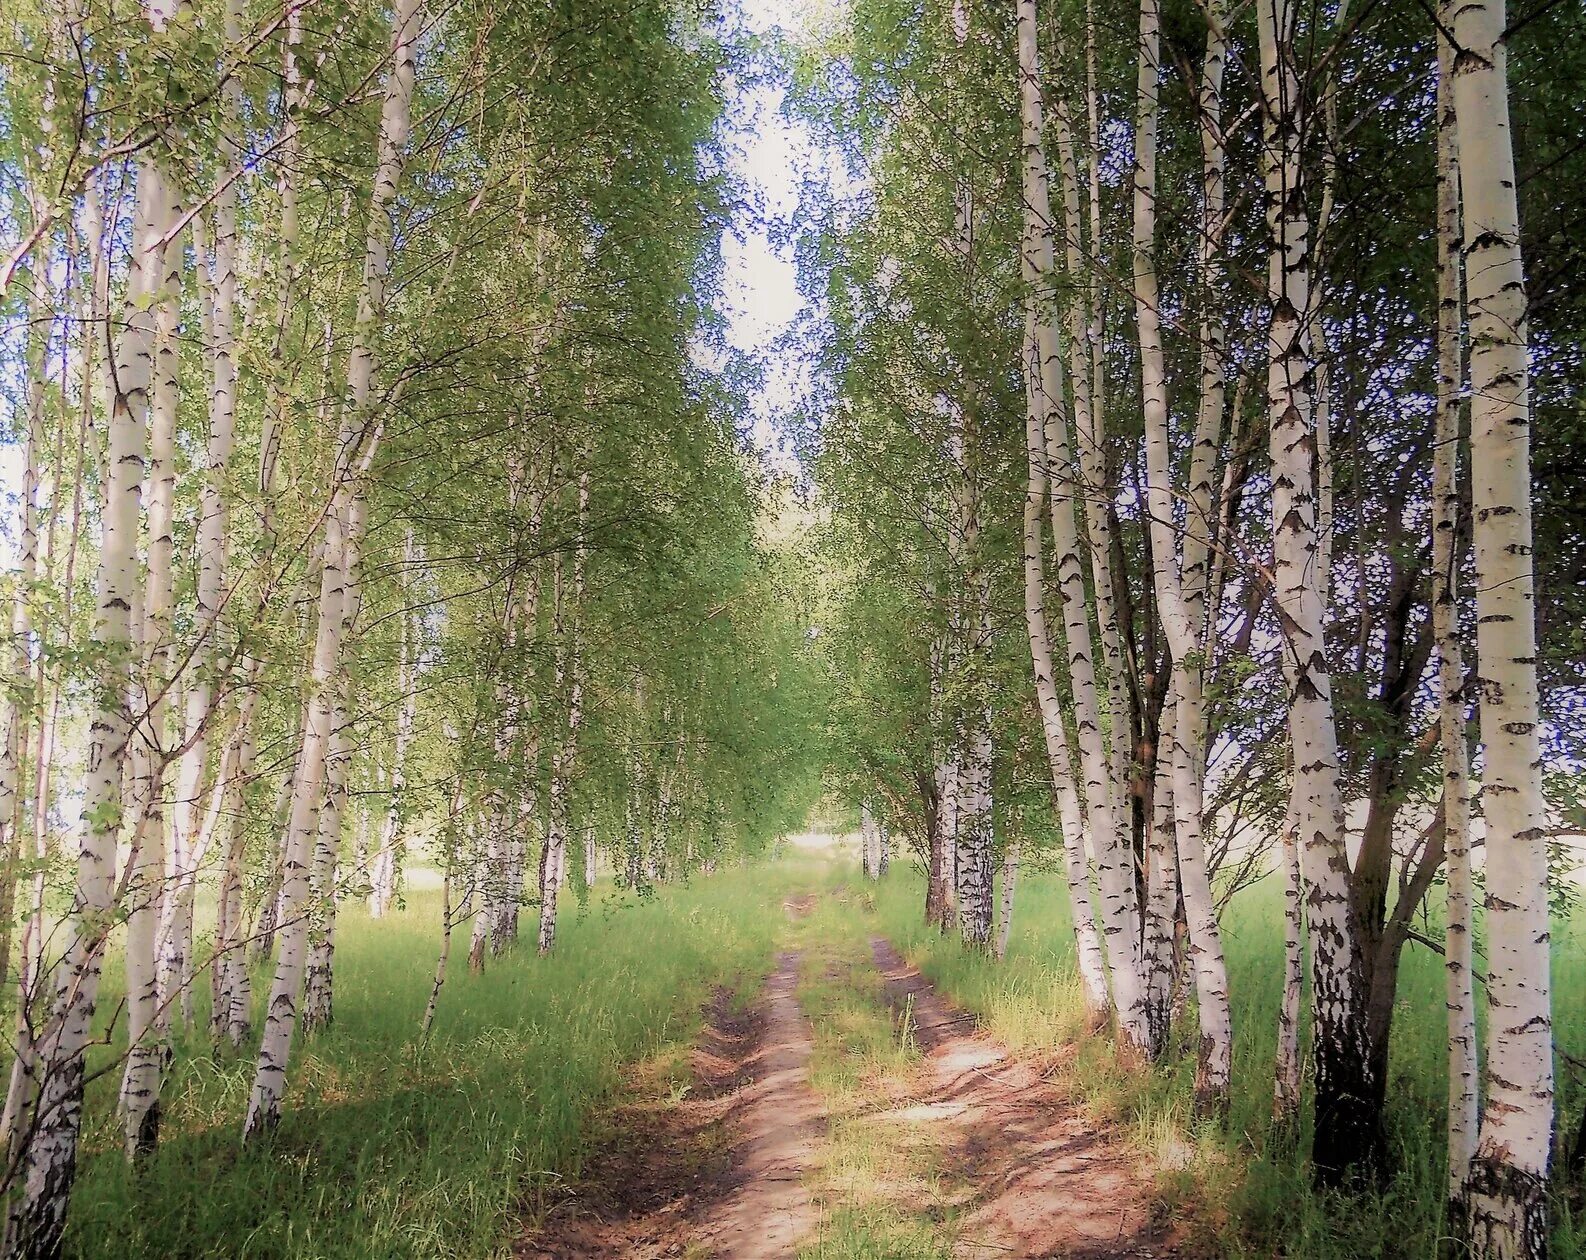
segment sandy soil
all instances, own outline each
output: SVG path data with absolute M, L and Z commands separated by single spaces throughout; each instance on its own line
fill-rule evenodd
M 1019 1057 L 975 1027 L 972 1016 L 951 1006 L 884 938 L 876 937 L 870 943 L 893 1009 L 909 1011 L 917 1044 L 926 1056 L 925 1086 L 906 1102 L 874 1117 L 878 1124 L 916 1125 L 923 1121 L 944 1146 L 944 1165 L 966 1188 L 957 1205 L 958 1254 L 965 1259 L 1067 1257 L 1155 1258 L 1181 1255 L 1169 1230 L 1155 1218 L 1152 1169 L 1118 1134 L 1088 1119 L 1060 1085 L 1062 1060 Z

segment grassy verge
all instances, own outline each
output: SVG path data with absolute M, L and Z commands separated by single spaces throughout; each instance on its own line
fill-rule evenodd
M 1379 1193 L 1344 1201 L 1312 1189 L 1304 1159 L 1309 1133 L 1290 1145 L 1277 1142 L 1269 1124 L 1283 939 L 1276 890 L 1260 885 L 1233 901 L 1223 923 L 1235 1025 L 1233 1103 L 1228 1125 L 1197 1129 L 1190 1121 L 1194 1054 L 1188 1043 L 1165 1065 L 1146 1072 L 1122 1069 L 1104 1038 L 1080 1038 L 1081 1006 L 1075 976 L 1071 922 L 1061 879 L 1040 873 L 1021 879 L 1012 945 L 1003 965 L 965 952 L 921 923 L 922 886 L 900 870 L 876 893 L 881 928 L 954 1002 L 978 1012 L 998 1037 L 1015 1049 L 1043 1049 L 1079 1039 L 1075 1081 L 1096 1114 L 1132 1127 L 1135 1139 L 1165 1167 L 1163 1191 L 1190 1205 L 1206 1246 L 1230 1257 L 1360 1258 L 1436 1257 L 1443 1228 L 1446 1051 L 1441 960 L 1423 948 L 1407 948 L 1401 977 L 1386 1121 L 1396 1173 Z M 1578 921 L 1555 932 L 1556 1027 L 1561 1046 L 1586 1048 L 1586 932 Z M 1586 1257 L 1586 1221 L 1561 1199 L 1555 1210 L 1554 1257 Z M 1579 1115 L 1578 1091 L 1564 1091 L 1565 1113 Z
M 883 981 L 872 960 L 868 937 L 878 928 L 873 899 L 856 881 L 847 888 L 828 892 L 790 934 L 801 954 L 799 1000 L 815 1031 L 810 1078 L 829 1116 L 828 1138 L 814 1191 L 823 1216 L 818 1234 L 800 1250 L 801 1260 L 945 1260 L 952 1255 L 949 1214 L 938 1206 L 948 1201 L 937 1151 L 924 1131 L 896 1123 L 878 1126 L 873 1115 L 907 1097 L 921 1060 L 906 1032 L 906 1023 L 887 1007 Z
M 781 899 L 811 875 L 807 867 L 787 865 L 724 874 L 640 903 L 598 889 L 587 910 L 565 914 L 555 956 L 535 957 L 530 916 L 522 946 L 475 978 L 466 972 L 466 938 L 454 944 L 453 965 L 430 1042 L 417 1045 L 418 1025 L 431 980 L 438 937 L 439 899 L 421 895 L 403 912 L 375 924 L 357 910 L 344 913 L 338 934 L 336 1021 L 329 1033 L 295 1048 L 286 1118 L 270 1145 L 244 1150 L 237 1139 L 251 1078 L 252 1057 L 214 1059 L 203 1038 L 180 1044 L 167 1086 L 165 1136 L 157 1155 L 135 1176 L 121 1158 L 113 1103 L 119 1073 L 109 1072 L 90 1088 L 83 1168 L 69 1223 L 68 1252 L 74 1257 L 290 1257 L 294 1260 L 503 1256 L 546 1185 L 579 1170 L 591 1114 L 619 1091 L 625 1066 L 693 1040 L 711 986 L 765 974 L 785 921 Z

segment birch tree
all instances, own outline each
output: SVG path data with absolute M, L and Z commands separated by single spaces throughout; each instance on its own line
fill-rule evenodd
M 1155 263 L 1160 12 L 1156 0 L 1141 0 L 1133 210 L 1133 277 L 1141 367 L 1150 530 L 1157 604 L 1172 657 L 1173 718 L 1168 755 L 1172 769 L 1172 814 L 1175 826 L 1181 891 L 1190 933 L 1201 1033 L 1197 1088 L 1197 1105 L 1210 1110 L 1226 1109 L 1231 1076 L 1232 1032 L 1226 968 L 1202 839 L 1203 700 L 1201 670 L 1203 635 L 1184 589 L 1179 559 L 1186 549 L 1176 537 L 1166 376 L 1159 313 L 1161 298 Z M 1219 77 L 1223 51 L 1214 33 L 1208 46 L 1209 75 Z M 1220 15 L 1212 10 L 1207 19 L 1212 30 L 1220 28 Z M 1203 102 L 1220 94 L 1216 86 L 1203 90 Z M 1204 125 L 1215 129 L 1220 125 L 1215 116 Z M 1186 535 L 1197 527 L 1191 520 Z
M 1360 955 L 1348 882 L 1331 679 L 1323 637 L 1324 598 L 1317 586 L 1313 365 L 1308 337 L 1311 306 L 1309 232 L 1301 150 L 1301 94 L 1294 62 L 1295 11 L 1288 0 L 1258 0 L 1266 215 L 1270 240 L 1267 399 L 1269 450 L 1273 468 L 1274 594 L 1283 631 L 1282 656 L 1288 695 L 1288 728 L 1293 751 L 1292 808 L 1308 895 L 1312 990 L 1312 1046 L 1316 1080 L 1313 1158 L 1319 1174 L 1335 1179 L 1379 1158 L 1382 1138 L 1365 1038 Z
M 1546 809 L 1542 791 L 1531 502 L 1527 319 L 1507 82 L 1506 18 L 1503 0 L 1476 1 L 1453 11 L 1452 95 L 1457 129 L 1464 271 L 1470 335 L 1472 532 L 1476 566 L 1476 618 L 1481 732 L 1484 751 L 1482 795 L 1486 832 L 1486 919 L 1489 961 L 1485 1108 L 1470 1168 L 1466 1202 L 1471 1250 L 1478 1257 L 1542 1257 L 1547 1251 L 1546 1187 L 1553 1115 L 1553 1086 Z
M 357 331 L 349 361 L 343 419 L 324 530 L 324 543 L 308 713 L 294 781 L 284 863 L 283 899 L 286 918 L 244 1131 L 250 1139 L 272 1129 L 278 1121 L 307 950 L 310 846 L 318 830 L 327 759 L 336 725 L 346 577 L 344 566 L 353 478 L 374 447 L 377 418 L 368 415 L 375 364 L 373 343 L 384 310 L 392 228 L 389 209 L 400 180 L 408 137 L 421 9 L 419 0 L 400 0 L 393 19 L 391 67 L 386 84 L 364 262 L 364 286 L 359 303 Z

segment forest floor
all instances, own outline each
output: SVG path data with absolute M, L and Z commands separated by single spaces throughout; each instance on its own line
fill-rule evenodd
M 1180 1255 L 1180 1241 L 1161 1219 L 1152 1167 L 1116 1130 L 1096 1124 L 1065 1086 L 1066 1054 L 1015 1054 L 948 1001 L 881 936 L 870 933 L 868 895 L 838 887 L 819 899 L 801 895 L 783 903 L 788 921 L 772 973 L 759 991 L 717 990 L 681 1082 L 677 1064 L 647 1063 L 634 1074 L 627 1099 L 604 1116 L 591 1159 L 517 1251 L 522 1260 L 706 1260 L 827 1260 L 866 1256 L 903 1260 L 989 1260 L 994 1257 L 1163 1257 Z

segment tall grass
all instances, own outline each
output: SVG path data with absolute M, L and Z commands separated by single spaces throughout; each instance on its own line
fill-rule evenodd
M 1443 1224 L 1445 1161 L 1446 1031 L 1442 960 L 1424 948 L 1409 945 L 1404 958 L 1392 1045 L 1387 1123 L 1393 1171 L 1378 1193 L 1346 1199 L 1314 1190 L 1305 1163 L 1309 1131 L 1280 1142 L 1270 1123 L 1283 939 L 1280 896 L 1269 880 L 1233 899 L 1223 922 L 1235 1032 L 1232 1106 L 1226 1126 L 1197 1126 L 1192 1122 L 1193 1008 L 1178 1031 L 1181 1043 L 1167 1064 L 1147 1070 L 1124 1069 L 1102 1038 L 1081 1038 L 1082 1008 L 1075 972 L 1071 918 L 1061 879 L 1036 873 L 1020 882 L 1012 945 L 1003 965 L 965 951 L 921 922 L 922 886 L 902 870 L 879 892 L 881 917 L 894 942 L 957 1002 L 980 1013 L 997 1035 L 1016 1048 L 1049 1048 L 1078 1039 L 1075 1079 L 1098 1112 L 1133 1126 L 1138 1141 L 1157 1152 L 1166 1168 L 1164 1190 L 1192 1211 L 1204 1241 L 1225 1256 L 1316 1258 L 1436 1257 Z M 1586 1051 L 1586 931 L 1579 919 L 1555 925 L 1555 1017 L 1558 1045 Z M 1560 1195 L 1555 1208 L 1554 1257 L 1579 1260 L 1586 1255 L 1586 1219 Z M 1561 1077 L 1562 1112 L 1578 1117 L 1582 1091 Z
M 252 1072 L 252 1056 L 215 1058 L 201 1036 L 180 1043 L 167 1084 L 164 1136 L 158 1153 L 135 1175 L 121 1157 L 114 1108 L 119 1071 L 105 1072 L 89 1089 L 84 1160 L 68 1226 L 68 1255 L 121 1260 L 128 1257 L 326 1260 L 508 1256 L 548 1185 L 579 1173 L 588 1118 L 620 1088 L 624 1066 L 693 1037 L 711 986 L 764 977 L 783 918 L 781 898 L 808 870 L 785 865 L 727 873 L 640 903 L 598 889 L 586 912 L 567 907 L 553 957 L 535 956 L 532 914 L 519 947 L 475 977 L 466 972 L 466 938 L 457 947 L 432 1037 L 420 1045 L 417 1027 L 430 986 L 439 932 L 439 898 L 421 894 L 402 912 L 375 923 L 357 909 L 342 913 L 337 939 L 335 1024 L 327 1033 L 295 1047 L 285 1119 L 272 1141 L 244 1149 L 238 1139 Z M 199 1028 L 207 1017 L 207 996 L 199 1001 Z

